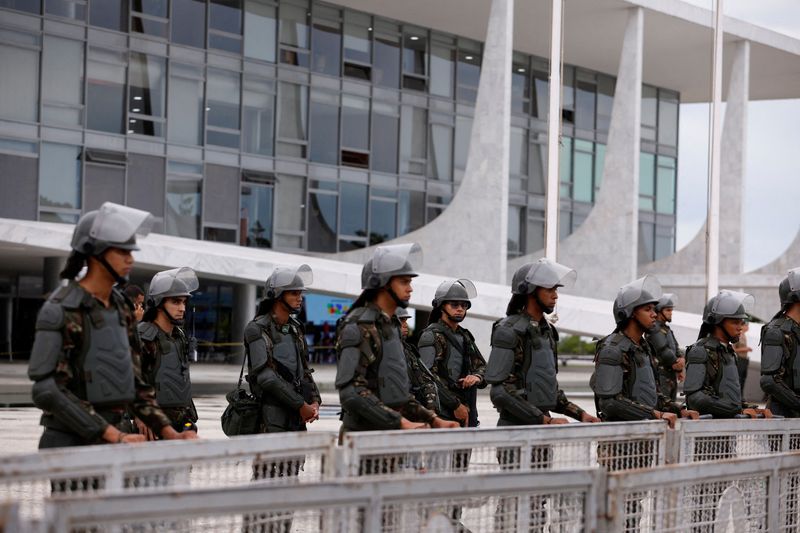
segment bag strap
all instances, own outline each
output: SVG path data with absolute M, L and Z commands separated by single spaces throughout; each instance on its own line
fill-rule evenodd
M 243 359 L 242 366 L 240 372 L 239 379 L 238 377 L 237 389 L 241 387 L 244 375 L 244 372 L 245 366 L 248 360 L 249 355 L 247 349 L 245 349 L 245 353 Z

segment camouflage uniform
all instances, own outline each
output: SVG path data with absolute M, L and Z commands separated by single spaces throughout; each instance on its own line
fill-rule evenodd
M 775 318 L 763 327 L 761 334 L 762 358 L 762 367 L 761 388 L 768 396 L 767 407 L 775 414 L 790 418 L 800 418 L 800 412 L 800 347 L 800 325 L 788 316 L 783 315 Z
M 721 342 L 712 336 L 706 336 L 688 348 L 687 359 L 687 374 L 685 386 L 688 407 L 702 414 L 711 414 L 715 418 L 732 418 L 742 413 L 743 409 L 750 406 L 743 404 L 736 363 L 737 356 L 730 344 Z
M 649 341 L 654 350 L 657 362 L 659 384 L 662 391 L 667 396 L 673 401 L 677 399 L 678 381 L 678 376 L 679 372 L 671 368 L 683 354 L 671 329 L 667 323 L 657 320 L 653 329 L 645 334 L 646 339 Z
M 454 399 L 457 405 L 458 400 L 446 390 L 442 391 L 435 377 L 424 365 L 420 360 L 419 355 L 415 347 L 403 339 L 403 343 L 411 384 L 411 391 L 417 401 L 428 410 L 441 414 L 441 408 L 440 404 L 443 398 L 447 398 L 451 401 Z

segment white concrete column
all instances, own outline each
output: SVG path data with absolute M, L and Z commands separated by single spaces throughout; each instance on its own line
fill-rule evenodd
M 54 290 L 60 285 L 61 281 L 59 274 L 66 264 L 66 257 L 56 256 L 52 257 L 45 257 L 43 261 L 43 273 L 42 277 L 43 281 L 43 293 L 48 294 Z
M 643 8 L 631 8 L 623 39 L 604 165 L 603 182 L 592 210 L 582 225 L 571 235 L 561 242 L 558 261 L 577 270 L 579 280 L 569 292 L 613 299 L 619 287 L 635 278 L 637 273 L 639 189 L 639 168 L 643 42 Z
M 231 342 L 242 342 L 244 329 L 248 322 L 254 318 L 257 303 L 256 298 L 256 286 L 251 284 L 234 284 L 232 316 L 231 323 Z M 232 350 L 233 357 L 233 361 L 240 362 L 244 354 L 244 347 Z
M 514 0 L 492 0 L 469 150 L 464 177 L 450 204 L 440 216 L 425 226 L 389 243 L 418 242 L 423 246 L 424 259 L 423 272 L 505 284 L 507 258 L 510 127 L 511 79 Z M 362 250 L 337 254 L 336 259 L 362 263 L 371 256 L 373 251 L 371 247 Z M 480 243 L 471 247 L 470 242 Z

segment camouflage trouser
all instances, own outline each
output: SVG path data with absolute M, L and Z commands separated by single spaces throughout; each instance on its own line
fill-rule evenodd
M 673 402 L 676 401 L 678 388 L 677 372 L 673 370 L 668 370 L 661 368 L 663 369 L 659 369 L 659 384 L 662 393 L 670 398 Z

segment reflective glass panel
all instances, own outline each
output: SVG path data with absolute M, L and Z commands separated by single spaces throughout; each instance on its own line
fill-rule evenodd
M 308 87 L 286 82 L 281 82 L 279 88 L 279 95 L 280 103 L 279 110 L 278 133 L 279 138 L 297 140 L 306 140 Z
M 615 81 L 612 77 L 600 74 L 597 74 L 597 108 L 596 127 L 598 131 L 605 132 L 609 131 L 612 110 L 613 106 L 614 88 Z
M 165 72 L 166 68 L 166 58 L 132 52 L 130 56 L 129 85 L 129 96 L 128 109 L 130 113 L 146 115 L 156 117 L 163 117 L 165 112 L 166 88 Z M 143 132 L 137 131 L 137 133 L 154 134 L 151 132 Z
M 371 50 L 372 46 L 371 37 L 372 34 L 371 17 L 365 14 L 355 13 L 347 11 L 345 14 L 344 37 L 344 59 L 366 64 L 371 63 Z
M 339 76 L 341 60 L 341 55 L 340 55 L 342 36 L 341 24 L 335 20 L 327 20 L 315 19 L 312 30 L 312 70 L 321 73 L 333 76 Z M 338 20 L 338 11 L 325 8 L 321 6 L 316 9 L 317 15 L 325 13 L 324 9 L 328 11 L 334 11 L 330 15 Z
M 432 124 L 430 130 L 430 146 L 428 162 L 428 171 L 431 178 L 447 181 L 452 181 L 452 158 L 453 128 L 438 124 Z
M 560 156 L 559 168 L 560 172 L 560 182 L 563 184 L 567 184 L 571 182 L 572 170 L 572 139 L 568 137 L 563 137 L 561 143 L 559 152 Z
M 526 63 L 514 63 L 512 66 L 512 98 L 511 111 L 515 113 L 528 113 L 529 109 L 530 77 Z
M 166 232 L 171 235 L 187 238 L 200 239 L 202 201 L 201 196 L 201 182 L 197 180 L 167 180 L 166 220 Z
M 342 147 L 364 150 L 369 150 L 369 100 L 364 98 L 356 97 L 348 95 L 342 95 Z
M 425 222 L 425 197 L 424 192 L 400 190 L 398 197 L 398 234 L 402 235 L 406 234 L 423 226 Z
M 519 255 L 522 251 L 521 247 L 522 229 L 522 218 L 525 210 L 522 206 L 510 205 L 508 207 L 508 234 L 507 247 L 509 255 Z
M 127 10 L 128 0 L 103 0 L 90 2 L 89 24 L 93 26 L 101 27 L 112 30 L 124 32 L 127 31 L 128 14 Z
M 545 229 L 544 212 L 536 211 L 530 211 L 528 216 L 525 239 L 526 244 L 525 253 L 532 253 L 544 249 L 544 233 Z
M 651 211 L 654 210 L 654 206 L 653 197 L 655 193 L 655 154 L 641 153 L 640 156 L 640 188 L 639 186 L 640 198 L 639 205 L 640 209 Z
M 242 0 L 210 0 L 209 9 L 209 28 L 233 34 L 242 34 Z
M 427 31 L 420 28 L 407 27 L 404 32 L 403 39 L 403 72 L 423 76 L 427 75 Z
M 308 48 L 309 44 L 308 31 L 308 20 L 309 14 L 307 8 L 283 2 L 280 7 L 280 43 L 300 48 Z
M 303 237 L 297 234 L 305 229 L 305 178 L 297 176 L 279 175 L 275 187 L 275 247 L 290 248 L 303 248 Z
M 527 131 L 523 128 L 515 127 L 511 127 L 510 140 L 510 173 L 513 175 L 528 175 L 528 154 L 527 145 L 528 147 Z
M 430 93 L 436 95 L 452 99 L 453 95 L 455 72 L 455 50 L 442 45 L 438 45 L 434 43 L 431 47 L 430 89 Z
M 528 182 L 529 192 L 542 195 L 545 194 L 546 158 L 547 146 L 539 143 L 532 143 L 529 148 L 530 166 L 531 171 Z
M 246 56 L 274 63 L 276 59 L 276 35 L 277 29 L 276 10 L 274 6 L 265 4 L 257 0 L 248 0 L 245 7 L 244 34 L 244 52 Z
M 207 121 L 208 125 L 238 130 L 240 125 L 239 109 L 240 97 L 240 75 L 235 72 L 208 68 Z
M 168 0 L 131 0 L 131 10 L 140 13 L 157 17 L 166 18 L 168 15 L 168 8 L 169 10 Z
M 456 116 L 454 159 L 456 181 L 460 181 L 460 176 L 465 171 L 468 157 L 468 153 L 471 140 L 471 133 L 473 121 L 472 118 L 464 116 Z
M 337 244 L 337 195 L 311 191 L 309 197 L 308 249 L 311 251 L 322 252 L 335 252 Z
M 309 157 L 311 161 L 333 165 L 338 165 L 339 147 L 339 94 L 318 90 L 311 90 L 311 117 Z
M 593 130 L 595 127 L 595 95 L 596 87 L 594 84 L 583 81 L 578 81 L 576 88 L 576 127 L 586 130 Z
M 587 141 L 579 140 L 575 140 L 574 164 L 573 177 L 573 199 L 577 201 L 588 202 L 592 202 L 593 198 L 593 164 L 592 143 Z
M 39 202 L 41 207 L 49 207 L 81 209 L 81 174 L 80 147 L 49 143 L 42 143 L 39 161 Z
M 564 66 L 563 71 L 562 100 L 562 120 L 566 123 L 574 123 L 575 117 L 575 67 Z
M 241 230 L 240 245 L 263 248 L 270 248 L 272 244 L 272 227 L 273 193 L 272 187 L 253 185 L 243 185 L 241 192 L 241 217 L 240 226 Z
M 678 103 L 677 96 L 666 91 L 661 91 L 659 105 L 658 142 L 670 146 L 677 146 L 678 140 Z
M 477 97 L 477 92 L 480 75 L 480 55 L 474 52 L 460 51 L 458 53 L 457 76 L 458 92 L 457 97 L 459 101 L 464 101 L 470 103 L 474 103 Z
M 384 201 L 373 198 L 370 203 L 370 227 L 369 244 L 374 245 L 379 244 L 392 239 L 396 237 L 397 211 L 397 203 Z
M 653 223 L 639 221 L 639 245 L 638 249 L 639 253 L 639 263 L 644 263 L 652 261 L 655 259 L 654 241 L 654 225 Z
M 372 151 L 371 149 L 372 169 L 378 171 L 396 174 L 398 170 L 398 160 L 399 114 L 396 106 L 379 102 L 373 102 Z
M 201 48 L 205 48 L 206 8 L 206 4 L 204 0 L 172 0 L 171 37 L 171 41 L 175 43 Z
M 3 7 L 32 13 L 37 15 L 41 13 L 41 0 L 0 0 L 0 7 Z
M 367 237 L 367 187 L 366 185 L 343 182 L 340 185 L 340 192 L 342 205 L 341 216 L 341 234 Z
M 35 50 L 24 49 L 9 45 L 0 45 L 0 117 L 33 122 L 37 120 L 37 109 L 39 78 L 39 52 Z
M 675 235 L 674 227 L 663 225 L 656 225 L 655 250 L 655 255 L 654 259 L 657 260 L 670 255 L 674 253 L 675 249 Z
M 171 75 L 170 79 L 168 104 L 169 108 L 168 139 L 172 142 L 193 145 L 202 145 L 203 133 L 203 94 L 204 90 L 203 73 L 203 68 L 179 64 L 172 62 L 170 66 Z
M 244 151 L 269 156 L 273 155 L 273 131 L 275 98 L 273 81 L 245 75 L 244 80 L 243 103 L 243 131 Z
M 549 108 L 549 73 L 538 70 L 534 70 L 533 89 L 532 105 L 533 103 L 532 115 L 543 120 L 547 119 Z
M 643 140 L 655 141 L 656 137 L 657 107 L 657 89 L 653 87 L 645 85 L 642 89 L 641 121 L 642 127 L 641 136 Z
M 401 163 L 401 173 L 424 174 L 425 170 L 427 121 L 427 109 L 409 106 L 402 106 L 401 111 L 401 139 L 400 143 Z
M 400 79 L 400 38 L 396 35 L 385 31 L 383 32 L 376 32 L 374 44 L 373 73 L 373 82 L 379 86 L 391 88 L 398 88 Z
M 657 183 L 656 206 L 658 213 L 671 214 L 675 214 L 675 198 L 676 180 L 675 159 L 663 156 L 658 156 Z
M 86 4 L 78 1 L 64 0 L 45 0 L 45 10 L 46 14 L 68 18 L 82 21 L 85 20 L 86 12 Z
M 123 128 L 125 92 L 126 68 L 127 59 L 125 54 L 90 47 L 87 70 L 87 128 L 114 133 L 123 133 L 128 130 Z
M 45 36 L 43 42 L 42 63 L 42 121 L 51 124 L 76 125 L 82 124 L 82 116 L 84 65 L 84 46 L 82 42 L 70 40 L 52 36 Z

